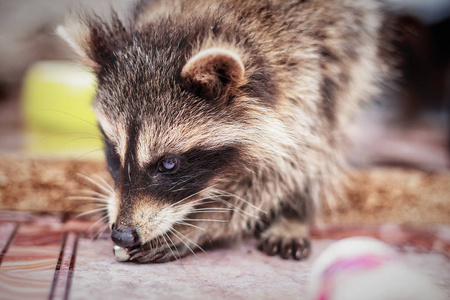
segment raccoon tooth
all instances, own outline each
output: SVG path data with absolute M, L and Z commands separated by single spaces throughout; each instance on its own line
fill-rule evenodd
M 117 245 L 116 244 L 113 248 L 113 253 L 115 257 L 115 260 L 121 262 L 128 261 L 130 257 L 127 250 L 126 249 L 121 247 Z

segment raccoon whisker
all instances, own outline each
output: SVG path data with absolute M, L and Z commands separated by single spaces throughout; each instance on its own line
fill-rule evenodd
M 157 240 L 156 238 L 152 240 L 148 243 L 150 250 L 158 249 L 157 248 L 158 238 Z M 139 248 L 140 251 L 141 249 L 141 251 L 145 249 L 143 245 L 141 244 Z M 138 251 L 137 249 L 136 251 Z
M 185 204 L 185 206 L 190 206 L 195 203 L 201 202 L 209 199 L 214 200 L 210 202 L 202 202 L 204 203 L 212 203 L 218 200 L 215 200 L 215 198 L 222 197 L 231 197 L 228 195 L 212 195 L 214 196 L 209 196 L 205 197 L 192 201 L 188 203 L 185 203 L 181 205 L 176 206 L 182 208 Z
M 92 236 L 92 240 L 95 240 L 99 238 L 108 228 L 107 224 L 103 224 L 105 225 L 99 227 Z M 90 232 L 93 230 L 91 229 L 90 228 L 88 232 Z
M 229 192 L 219 190 L 221 191 L 219 192 L 230 196 L 236 198 L 236 199 L 241 201 L 252 207 L 261 212 L 265 214 L 267 214 L 267 212 L 258 207 L 254 205 L 248 201 L 236 195 Z
M 73 200 L 76 201 L 82 201 L 80 202 L 76 206 L 72 206 L 71 209 L 75 209 L 84 206 L 89 205 L 93 205 L 99 208 L 103 207 L 107 207 L 107 204 L 105 203 L 100 203 L 96 201 L 85 202 L 90 200 Z
M 163 246 L 162 242 L 159 237 L 157 239 L 156 237 L 155 249 L 158 249 L 162 247 Z M 165 251 L 164 251 L 165 253 L 167 252 Z
M 84 206 L 89 205 L 93 205 L 99 208 L 106 208 L 108 205 L 105 203 L 100 203 L 96 201 L 87 202 L 85 202 L 90 200 L 73 200 L 76 201 L 82 201 L 77 205 L 72 207 L 71 209 L 75 209 Z
M 175 233 L 172 230 L 172 229 L 167 230 L 174 235 L 179 240 L 191 251 L 194 256 L 196 255 L 189 245 L 183 240 Z
M 167 246 L 167 242 L 165 239 L 163 242 L 164 237 L 163 235 L 156 237 L 156 241 L 154 245 L 155 246 L 154 248 L 156 251 L 162 252 L 158 249 L 162 249 L 162 250 L 164 253 L 164 255 L 167 255 L 166 244 Z M 159 252 L 155 252 L 157 253 Z
M 99 181 L 103 183 L 103 186 L 108 189 L 111 193 L 114 193 L 114 189 L 113 188 L 105 179 L 100 176 L 96 174 L 94 174 L 93 177 L 94 177 L 99 180 Z
M 175 248 L 175 250 L 178 254 L 178 257 L 181 257 L 179 253 L 178 249 L 176 245 L 167 233 L 168 232 L 163 232 L 163 234 L 161 235 L 164 239 L 166 243 L 166 244 L 169 248 L 169 249 L 175 257 L 177 257 L 173 251 L 172 248 Z M 168 241 L 169 239 L 170 243 Z
M 70 211 L 72 211 L 78 208 L 88 205 L 96 205 L 98 207 L 107 207 L 107 204 L 103 203 L 95 202 L 97 201 L 90 202 L 82 201 L 84 202 L 79 202 L 75 205 L 73 205 L 64 211 L 64 213 L 66 213 Z
M 104 216 L 98 220 L 90 226 L 89 227 L 87 230 L 88 232 L 92 230 L 92 228 L 93 228 L 100 223 L 108 219 L 108 216 Z
M 165 254 L 166 252 L 167 254 L 166 247 L 164 246 L 169 246 L 169 244 L 168 244 L 166 239 L 165 238 L 164 234 L 165 233 L 161 234 L 161 236 L 157 238 L 157 243 L 156 248 L 162 248 Z
M 201 203 L 202 201 L 201 205 L 209 204 L 213 203 L 217 203 L 217 202 L 212 200 L 210 201 L 204 201 L 202 198 L 202 200 Z M 191 204 L 197 202 L 201 202 L 199 201 L 192 201 Z
M 76 163 L 75 162 L 80 160 L 84 157 L 90 154 L 98 151 L 102 151 L 103 153 L 104 149 L 103 147 L 101 148 L 96 149 L 89 151 L 88 151 L 76 157 L 72 160 L 72 163 Z
M 184 207 L 195 202 L 198 202 L 208 198 L 203 198 L 198 200 L 197 200 L 190 203 L 179 206 L 177 208 L 181 209 L 180 210 L 173 213 L 174 216 L 185 216 L 186 214 L 205 213 L 211 213 L 215 212 L 222 213 L 229 213 L 230 211 L 234 211 L 238 213 L 244 217 L 245 218 L 249 217 L 256 218 L 256 216 L 244 211 L 238 207 L 232 204 L 227 202 L 224 200 L 218 200 L 203 202 L 202 204 L 217 202 L 220 202 L 226 204 L 224 205 L 229 205 L 233 208 L 219 207 L 215 207 L 195 208 L 191 208 L 187 213 L 181 210 L 184 208 Z
M 174 243 L 168 234 L 164 232 L 162 235 L 163 239 L 164 237 L 165 242 L 172 254 L 175 258 L 176 259 L 180 259 L 181 257 L 181 256 L 176 245 Z M 174 247 L 176 252 L 177 252 L 178 256 L 179 257 L 177 257 L 172 249 L 172 247 Z M 173 246 L 170 246 L 170 245 L 167 240 L 168 238 L 170 242 L 171 242 Z M 167 239 L 165 238 L 166 236 L 167 238 Z
M 108 224 L 104 224 L 104 226 L 100 227 L 93 236 L 93 239 L 98 239 L 109 227 L 109 225 Z
M 87 137 L 83 137 L 72 139 L 64 143 L 59 145 L 60 148 L 63 148 L 72 143 L 74 143 L 81 140 L 96 140 L 103 141 L 103 139 L 99 137 L 85 136 Z
M 114 191 L 107 188 L 98 182 L 91 178 L 83 174 L 79 173 L 76 174 L 81 177 L 87 181 L 105 192 L 109 194 L 114 193 Z
M 248 217 L 238 210 L 234 208 L 226 208 L 220 207 L 214 208 L 216 207 L 209 207 L 211 208 L 206 208 L 192 209 L 187 212 L 177 212 L 173 213 L 173 216 L 176 217 L 182 216 L 183 217 L 180 221 L 174 222 L 180 224 L 182 224 L 180 222 L 193 220 L 196 221 L 212 221 L 223 222 L 227 222 L 230 220 L 222 220 L 206 219 L 208 220 L 200 219 L 187 219 L 184 216 L 187 214 L 191 214 L 191 215 L 195 214 L 204 213 L 228 213 L 231 211 L 235 211 L 240 214 L 244 217 Z M 194 226 L 192 224 L 187 223 L 183 225 L 190 225 Z M 205 229 L 201 228 L 199 228 L 203 230 Z
M 94 200 L 93 201 L 104 203 L 108 203 L 108 201 L 106 199 L 95 197 L 76 196 L 70 196 L 65 199 L 71 200 L 86 201 Z
M 203 192 L 208 189 L 214 187 L 214 185 L 207 187 L 201 190 L 200 191 L 190 195 L 191 196 L 188 196 L 179 201 L 174 203 L 170 205 L 169 206 L 169 207 L 173 207 L 178 204 L 183 202 L 197 195 L 202 192 Z
M 221 198 L 217 198 L 219 199 L 214 199 L 214 200 L 224 204 L 227 205 L 231 206 L 233 209 L 242 215 L 244 215 L 244 214 L 249 217 L 255 218 L 259 218 L 258 217 L 246 211 L 239 207 L 238 206 L 226 201 Z
M 177 206 L 175 212 L 172 213 L 176 216 L 179 215 L 185 215 L 186 213 L 184 210 L 187 206 L 188 213 L 195 212 L 195 211 L 212 210 L 234 210 L 234 208 L 218 207 L 205 207 L 195 208 L 195 205 L 191 205 L 199 202 L 203 202 L 200 204 L 206 204 L 217 203 L 217 200 L 211 201 L 204 201 L 204 200 L 209 198 L 202 198 L 197 200 Z
M 181 221 L 178 221 L 173 224 L 177 224 L 182 225 L 189 226 L 205 231 L 205 229 L 201 227 L 185 222 Z
M 106 189 L 107 192 L 106 192 L 105 196 L 110 196 L 108 195 L 114 194 L 114 190 L 112 186 L 103 178 L 100 176 L 96 174 L 95 173 L 92 177 L 96 179 L 96 182 Z
M 156 242 L 155 249 L 158 249 L 163 248 L 163 249 L 166 254 L 168 252 L 164 249 L 163 245 L 164 247 L 163 241 L 162 243 L 161 237 L 157 237 L 159 238 L 156 238 Z
M 99 212 L 105 211 L 105 212 L 107 211 L 107 207 L 103 207 L 101 208 L 95 209 L 81 213 L 76 216 L 76 218 L 77 218 L 91 214 L 93 214 Z
M 227 210 L 212 210 L 196 211 L 192 211 L 188 213 L 190 214 L 207 213 L 229 213 L 230 211 L 234 211 L 234 209 L 229 209 Z
M 99 239 L 109 227 L 106 225 L 102 228 L 104 229 L 100 229 L 95 233 L 94 238 L 95 239 Z
M 204 253 L 206 253 L 206 251 L 195 242 L 190 239 L 180 232 L 173 228 L 171 229 L 186 239 L 192 244 L 202 251 Z
M 191 180 L 191 177 L 186 176 L 187 178 L 185 180 L 181 181 L 177 181 L 173 186 L 171 189 L 175 188 L 183 184 L 184 183 L 189 182 L 187 181 Z
M 159 186 L 159 184 L 151 184 L 145 187 L 135 189 L 137 190 L 145 190 L 155 186 Z M 188 177 L 188 179 L 182 182 L 180 182 L 176 184 L 171 188 L 168 190 L 170 191 L 174 188 L 185 182 L 189 180 L 190 177 L 188 176 L 184 176 L 180 178 Z
M 101 136 L 90 133 L 84 132 L 62 132 L 53 134 L 45 135 L 41 140 L 40 138 L 40 142 L 42 142 L 47 140 L 50 138 L 52 138 L 60 136 L 67 137 L 65 136 L 75 135 L 79 135 L 77 136 L 83 135 L 87 137 L 98 139 L 103 141 L 103 139 Z M 73 141 L 76 141 L 74 140 L 70 140 L 69 143 Z M 63 146 L 67 144 L 62 145 Z
M 195 257 L 196 255 L 192 248 L 182 239 L 175 233 L 177 233 L 183 237 L 193 245 L 195 246 L 203 252 L 206 253 L 206 251 L 202 248 L 199 245 L 188 238 L 180 232 L 173 228 L 168 230 L 173 234 L 183 243 L 184 243 L 193 254 Z
M 160 184 L 151 184 L 145 187 L 135 189 L 137 190 L 145 190 L 155 186 L 157 186 Z
M 74 192 L 76 193 L 80 193 L 89 194 L 93 196 L 98 196 L 96 197 L 102 198 L 108 200 L 110 198 L 109 195 L 107 195 L 91 190 L 78 190 Z
M 175 191 L 173 191 L 173 189 L 183 184 L 184 183 L 188 182 L 190 179 L 190 178 L 189 176 L 186 180 L 179 182 L 177 182 L 174 186 L 169 189 L 169 190 L 174 192 L 184 189 L 184 187 Z
M 194 209 L 190 212 L 200 212 L 221 211 L 231 211 L 235 209 L 231 208 L 226 208 L 216 207 L 218 208 L 212 207 L 208 207 L 206 208 L 200 208 Z
M 98 129 L 98 125 L 94 123 L 82 118 L 75 115 L 73 115 L 69 113 L 62 111 L 54 109 L 42 109 L 42 111 L 50 111 L 60 113 L 74 118 L 84 122 L 93 126 L 97 129 Z
M 184 218 L 186 219 L 182 219 L 182 221 L 199 221 L 214 222 L 222 222 L 224 223 L 230 221 L 228 220 L 209 219 L 188 219 Z
M 206 210 L 207 209 L 199 211 L 194 210 L 190 211 L 189 214 L 193 214 L 206 213 L 230 213 L 230 211 L 237 211 L 234 209 L 224 209 Z M 239 211 L 238 213 L 240 213 Z
M 192 205 L 193 203 L 200 202 L 204 200 L 210 199 L 214 201 L 219 202 L 232 207 L 233 209 L 242 215 L 244 215 L 244 214 L 253 218 L 257 218 L 257 216 L 245 211 L 237 206 L 223 199 L 220 198 L 225 197 L 233 197 L 233 195 L 212 195 L 214 196 L 210 196 L 195 200 L 196 201 L 192 201 L 189 203 L 184 204 L 178 207 L 182 208 L 184 205 Z
M 188 207 L 192 206 L 192 204 L 204 201 L 205 200 L 209 198 L 207 197 L 199 199 L 186 203 L 182 203 L 181 205 L 178 205 L 175 207 L 180 209 L 186 207 L 184 206 Z

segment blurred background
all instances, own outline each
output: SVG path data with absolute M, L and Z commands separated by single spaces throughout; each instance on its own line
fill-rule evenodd
M 55 26 L 62 23 L 67 12 L 82 7 L 102 16 L 109 16 L 112 7 L 123 16 L 127 14 L 133 0 L 74 1 L 64 0 L 0 0 L 0 152 L 11 152 L 99 158 L 102 154 L 101 138 L 95 127 L 95 120 L 89 106 L 95 91 L 95 79 L 86 69 L 75 63 L 76 59 L 68 48 L 55 34 Z M 450 0 L 388 0 L 388 7 L 400 24 L 402 43 L 397 45 L 404 62 L 402 66 L 403 80 L 399 86 L 387 86 L 382 96 L 364 107 L 350 131 L 350 140 L 347 152 L 353 165 L 363 167 L 378 165 L 393 165 L 432 171 L 448 169 L 450 148 Z

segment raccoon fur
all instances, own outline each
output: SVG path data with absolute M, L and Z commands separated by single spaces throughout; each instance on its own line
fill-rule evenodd
M 379 45 L 382 35 L 382 9 L 377 1 L 331 0 L 262 1 L 214 0 L 189 0 L 167 1 L 141 1 L 128 22 L 121 22 L 117 16 L 106 22 L 96 17 L 69 18 L 67 24 L 58 28 L 58 32 L 98 76 L 98 90 L 93 106 L 105 139 L 107 163 L 116 186 L 109 197 L 108 216 L 114 242 L 127 251 L 131 260 L 139 262 L 163 262 L 179 258 L 200 249 L 207 243 L 225 239 L 232 239 L 259 231 L 259 249 L 268 254 L 300 260 L 309 255 L 308 226 L 318 213 L 333 211 L 336 202 L 340 200 L 340 187 L 344 163 L 341 149 L 346 126 L 361 102 L 377 92 L 376 83 L 383 75 Z

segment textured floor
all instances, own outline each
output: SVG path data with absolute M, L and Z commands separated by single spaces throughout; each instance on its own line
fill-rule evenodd
M 20 212 L 0 212 L 0 299 L 171 299 L 176 298 L 188 299 L 307 299 L 308 277 L 313 262 L 318 255 L 338 238 L 354 235 L 380 235 L 381 239 L 388 240 L 389 236 L 393 244 L 402 239 L 394 234 L 395 230 L 383 229 L 354 229 L 317 230 L 314 234 L 312 257 L 303 262 L 288 261 L 275 257 L 268 257 L 255 250 L 255 240 L 250 240 L 232 245 L 223 245 L 206 253 L 200 253 L 172 263 L 143 265 L 115 262 L 112 253 L 112 243 L 108 238 L 93 240 L 84 234 L 92 226 L 92 222 L 71 220 L 55 215 L 36 215 Z M 434 246 L 416 239 L 415 245 L 406 246 L 400 251 L 406 262 L 427 274 L 450 296 L 450 261 L 448 249 L 438 245 L 443 243 L 438 240 Z M 447 236 L 444 244 L 449 242 L 448 227 L 444 227 Z M 429 251 L 430 246 L 441 251 Z

